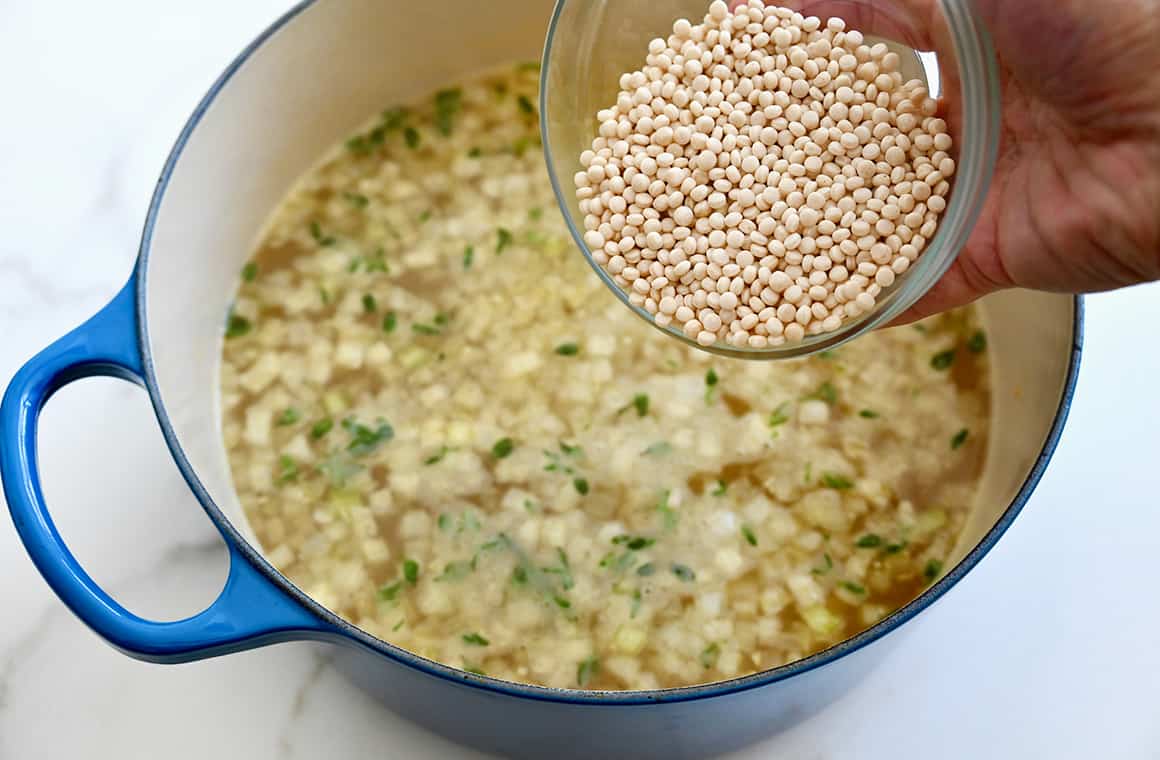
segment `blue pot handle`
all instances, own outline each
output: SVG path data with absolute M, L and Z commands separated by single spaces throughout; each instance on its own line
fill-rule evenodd
M 172 622 L 155 622 L 133 615 L 103 591 L 81 567 L 60 536 L 48 512 L 40 485 L 36 446 L 39 412 L 54 392 L 74 380 L 92 376 L 113 376 L 144 386 L 143 362 L 139 351 L 134 277 L 106 307 L 90 320 L 37 355 L 15 375 L 0 405 L 0 475 L 12 518 L 30 556 L 50 586 L 78 617 L 115 647 L 135 658 L 156 662 L 184 662 L 288 640 L 325 638 L 334 629 L 274 584 L 228 541 L 231 568 L 222 593 L 205 611 L 186 619 Z

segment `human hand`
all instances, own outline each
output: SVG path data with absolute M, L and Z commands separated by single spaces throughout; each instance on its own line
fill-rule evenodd
M 1160 3 L 1155 0 L 1105 0 L 1097 6 L 1077 0 L 975 0 L 991 31 L 1000 60 L 1003 95 L 1002 140 L 993 186 L 973 236 L 949 273 L 902 320 L 907 321 L 968 303 L 996 290 L 1014 287 L 1072 293 L 1103 291 L 1160 279 L 1160 50 Z

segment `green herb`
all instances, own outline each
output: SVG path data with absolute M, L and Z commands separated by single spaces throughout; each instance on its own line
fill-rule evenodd
M 444 136 L 450 136 L 453 130 L 455 117 L 460 109 L 462 97 L 462 91 L 457 88 L 438 91 L 435 95 L 435 114 L 434 118 L 437 130 Z
M 481 526 L 478 519 L 473 511 L 467 509 L 460 518 L 460 531 L 467 530 L 478 531 Z M 494 548 L 488 544 L 484 545 L 483 549 Z
M 333 299 L 329 291 L 325 288 L 320 286 L 319 291 L 320 299 L 324 305 L 330 305 Z
M 839 474 L 833 473 L 824 473 L 821 482 L 825 487 L 840 490 L 847 490 L 853 488 L 854 484 L 851 480 Z
M 253 326 L 249 320 L 241 316 L 231 312 L 228 317 L 225 334 L 226 339 L 231 339 L 243 336 L 251 332 Z
M 780 405 L 772 412 L 768 421 L 768 425 L 772 428 L 777 428 L 789 422 L 790 418 L 787 413 L 790 406 L 789 402 L 785 402 Z
M 864 409 L 859 412 L 859 416 L 866 419 L 876 419 L 880 417 L 880 414 L 870 409 Z
M 632 404 L 636 410 L 639 417 L 644 417 L 648 415 L 650 404 L 650 397 L 646 394 L 638 394 L 633 397 Z
M 348 480 L 363 469 L 362 465 L 355 463 L 347 452 L 334 452 L 318 465 L 318 470 L 326 475 L 331 485 L 337 488 L 343 487 Z
M 626 535 L 618 535 L 611 540 L 614 545 L 623 545 L 628 549 L 634 551 L 638 551 L 649 547 L 655 544 L 655 539 L 642 537 L 637 537 Z
M 720 497 L 725 495 L 727 491 L 728 485 L 726 481 L 717 479 L 715 488 L 711 492 L 711 496 Z
M 538 207 L 534 207 L 528 211 L 528 219 L 532 221 L 536 221 L 540 220 L 543 216 L 544 212 L 542 208 Z
M 854 544 L 859 548 L 876 548 L 881 546 L 883 542 L 882 538 L 875 534 L 866 534 L 859 538 Z
M 469 665 L 465 663 L 462 669 L 466 672 L 485 677 L 487 676 L 486 672 L 479 668 L 475 666 Z
M 420 145 L 421 141 L 420 133 L 414 127 L 408 126 L 404 130 L 404 139 L 407 147 L 413 150 L 417 149 Z
M 452 528 L 452 519 L 450 515 L 446 513 L 441 513 L 437 520 L 438 528 L 444 532 L 450 532 Z
M 574 585 L 569 562 L 566 554 L 562 548 L 557 547 L 557 554 L 559 561 L 558 566 L 544 568 L 544 572 L 555 574 L 561 576 L 561 585 L 564 590 L 570 590 Z
M 470 149 L 467 154 L 469 158 L 480 158 L 483 154 L 483 150 L 477 146 Z
M 353 273 L 358 271 L 360 265 L 364 267 L 367 273 L 378 272 L 388 273 L 389 269 L 385 259 L 385 250 L 382 246 L 378 246 L 373 253 L 365 257 L 361 256 L 356 256 L 348 266 L 348 272 Z
M 951 439 L 951 449 L 956 450 L 962 447 L 966 442 L 969 436 L 969 431 L 965 428 L 957 432 Z
M 931 559 L 926 564 L 923 571 L 924 577 L 928 582 L 932 582 L 936 579 L 943 569 L 943 565 L 942 561 L 935 559 Z
M 838 355 L 836 350 L 826 350 L 819 353 L 818 357 L 823 360 L 831 360 L 836 359 Z
M 440 582 L 461 580 L 474 570 L 475 560 L 458 560 L 446 564 L 443 573 L 433 580 Z
M 857 595 L 862 595 L 866 594 L 866 589 L 861 585 L 852 581 L 843 581 L 840 585 L 845 589 L 850 592 Z
M 343 198 L 359 209 L 366 208 L 369 204 L 369 198 L 363 194 L 347 191 L 342 194 Z
M 397 326 L 397 316 L 395 311 L 388 311 L 384 316 L 382 323 L 382 327 L 383 331 L 389 333 L 394 331 Z
M 636 572 L 638 576 L 647 577 L 653 575 L 655 572 L 655 565 L 652 563 L 646 563 L 637 568 Z
M 758 546 L 758 541 L 757 536 L 751 527 L 747 525 L 742 525 L 741 530 L 742 534 L 748 543 L 752 546 Z
M 337 241 L 335 237 L 324 234 L 318 221 L 311 221 L 309 224 L 309 231 L 311 236 L 315 243 L 322 247 L 326 247 L 333 246 Z
M 704 396 L 706 405 L 712 404 L 714 399 L 715 390 L 719 382 L 719 377 L 714 369 L 710 368 L 706 373 L 705 378 L 705 382 L 706 388 Z
M 352 439 L 346 450 L 355 456 L 361 456 L 371 453 L 383 443 L 389 442 L 394 436 L 394 429 L 390 424 L 380 421 L 377 428 L 373 428 L 354 422 L 351 418 L 343 421 L 342 426 L 351 434 Z
M 279 471 L 277 481 L 279 484 L 283 484 L 296 481 L 299 473 L 299 469 L 297 464 L 294 459 L 284 454 L 279 457 Z
M 971 335 L 967 342 L 967 347 L 970 352 L 974 354 L 980 354 L 984 352 L 989 344 L 985 332 L 979 330 Z
M 696 577 L 695 573 L 692 569 L 685 565 L 677 563 L 672 563 L 671 570 L 676 577 L 682 581 L 687 583 L 695 581 Z
M 280 414 L 277 419 L 277 424 L 280 426 L 288 426 L 296 423 L 302 418 L 300 413 L 295 407 L 289 407 Z
M 370 151 L 371 147 L 366 137 L 362 135 L 357 135 L 348 139 L 345 144 L 346 148 L 353 153 L 361 155 Z
M 673 452 L 673 447 L 668 441 L 660 441 L 652 444 L 643 451 L 641 455 L 648 456 L 663 456 Z
M 489 640 L 477 633 L 472 633 L 463 635 L 462 639 L 466 644 L 481 646 L 489 646 Z
M 443 460 L 450 451 L 449 447 L 443 444 L 438 451 L 425 459 L 423 464 L 428 466 L 433 465 Z
M 382 126 L 389 131 L 394 131 L 401 127 L 405 123 L 408 113 L 406 107 L 397 106 L 385 110 L 382 115 Z
M 334 424 L 332 418 L 324 418 L 314 423 L 310 431 L 311 437 L 316 440 L 321 438 L 327 434 L 332 429 Z
M 530 98 L 524 94 L 520 94 L 517 99 L 520 110 L 525 114 L 530 115 L 534 115 L 536 111 L 535 107 Z
M 810 484 L 813 480 L 812 475 L 812 462 L 808 462 L 805 466 L 804 471 L 804 475 L 803 479 L 806 484 Z
M 517 585 L 525 585 L 528 581 L 527 569 L 523 565 L 519 565 L 514 568 L 512 576 L 512 582 Z
M 600 663 L 598 658 L 594 656 L 586 659 L 579 663 L 577 670 L 577 683 L 582 688 L 586 687 L 593 677 L 600 672 Z
M 823 560 L 824 563 L 822 567 L 812 568 L 811 573 L 815 575 L 824 575 L 830 572 L 834 565 L 831 556 L 827 553 L 823 553 Z
M 463 258 L 463 269 L 467 270 L 471 269 L 474 260 L 475 252 L 473 246 L 467 246 L 464 251 Z
M 700 662 L 704 668 L 709 669 L 715 667 L 720 654 L 720 647 L 715 641 L 705 648 L 701 653 L 699 657 Z
M 403 563 L 403 572 L 404 578 L 408 584 L 412 586 L 416 585 L 420 572 L 420 567 L 417 561 L 410 559 L 405 559 Z
M 373 313 L 377 311 L 377 302 L 375 296 L 372 294 L 367 293 L 362 296 L 362 304 L 365 312 L 369 313 Z
M 514 442 L 509 436 L 496 441 L 493 445 L 491 450 L 492 456 L 496 459 L 503 459 L 509 456 L 514 451 Z
M 405 624 L 406 620 L 401 618 L 397 624 L 392 628 L 392 632 L 396 632 L 402 628 Z
M 419 224 L 423 224 L 430 220 L 432 216 L 432 212 L 429 210 L 424 210 L 419 214 L 418 219 Z
M 437 327 L 422 323 L 413 323 L 411 326 L 414 333 L 427 336 L 440 336 L 442 331 Z
M 570 601 L 566 598 L 559 595 L 554 595 L 553 600 L 557 606 L 563 609 L 569 609 L 571 605 Z
M 955 360 L 957 352 L 955 349 L 950 349 L 936 354 L 931 358 L 930 366 L 937 371 L 944 371 L 949 369 L 953 364 Z
M 635 618 L 639 612 L 642 602 L 642 595 L 639 588 L 634 590 L 632 596 L 632 601 L 630 609 L 630 619 L 635 619 Z
M 505 249 L 512 245 L 514 241 L 514 237 L 510 230 L 501 227 L 497 229 L 497 239 L 495 251 L 496 255 L 501 255 Z
M 662 495 L 661 499 L 657 507 L 657 511 L 662 515 L 664 526 L 666 530 L 671 530 L 675 528 L 679 520 L 679 515 L 668 503 L 670 492 L 666 490 Z
M 587 495 L 589 492 L 589 482 L 584 478 L 575 478 L 573 481 L 574 489 L 581 495 Z
M 814 393 L 806 397 L 807 400 L 819 400 L 831 405 L 837 403 L 838 395 L 836 387 L 830 382 L 826 381 L 820 385 Z
M 397 598 L 398 594 L 402 587 L 402 581 L 396 581 L 382 587 L 378 590 L 378 597 L 384 601 L 393 601 Z
M 582 448 L 578 445 L 570 445 L 560 440 L 559 445 L 560 451 L 569 456 L 578 456 L 583 454 Z
M 577 343 L 565 343 L 556 347 L 554 350 L 557 355 L 564 356 L 575 356 L 581 351 Z
M 244 266 L 241 272 L 242 279 L 246 282 L 251 282 L 255 280 L 258 272 L 258 267 L 256 262 L 251 261 Z
M 897 543 L 888 544 L 884 550 L 884 554 L 891 555 L 898 554 L 904 550 L 908 544 L 908 542 L 904 540 Z

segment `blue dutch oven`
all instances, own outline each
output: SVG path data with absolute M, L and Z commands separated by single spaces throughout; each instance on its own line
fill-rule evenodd
M 193 113 L 164 169 L 148 214 L 137 264 L 125 287 L 101 312 L 33 358 L 13 379 L 0 407 L 0 472 L 14 523 L 34 563 L 63 602 L 90 628 L 130 657 L 160 663 L 184 662 L 292 640 L 322 640 L 338 648 L 337 664 L 357 683 L 409 718 L 458 741 L 492 752 L 521 757 L 699 757 L 736 748 L 799 720 L 832 700 L 868 672 L 898 636 L 890 635 L 941 597 L 991 550 L 1031 495 L 1061 434 L 1078 371 L 1082 310 L 1077 298 L 1011 291 L 983 303 L 994 367 L 993 430 L 981 495 L 946 575 L 911 603 L 864 632 L 808 659 L 740 679 L 697 687 L 641 692 L 559 690 L 506 682 L 464 672 L 391 646 L 341 619 L 305 594 L 264 559 L 234 494 L 220 434 L 217 384 L 222 328 L 240 269 L 263 222 L 293 181 L 331 144 L 386 104 L 406 101 L 482 68 L 538 56 L 551 9 L 547 1 L 496 0 L 449 9 L 448 4 L 350 0 L 319 0 L 299 5 L 270 27 L 233 62 Z M 76 561 L 54 526 L 38 481 L 37 416 L 54 391 L 77 379 L 97 375 L 118 377 L 141 385 L 148 394 L 177 465 L 230 550 L 230 571 L 222 594 L 202 613 L 176 622 L 155 622 L 133 615 L 101 589 Z

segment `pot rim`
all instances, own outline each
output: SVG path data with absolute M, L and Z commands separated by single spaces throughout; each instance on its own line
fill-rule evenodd
M 790 679 L 843 658 L 875 642 L 904 625 L 933 604 L 970 572 L 1003 536 L 1033 494 L 1059 442 L 1074 397 L 1082 355 L 1084 316 L 1084 298 L 1077 296 L 1074 301 L 1071 356 L 1057 411 L 1039 454 L 1013 501 L 979 543 L 947 574 L 906 605 L 860 633 L 814 655 L 765 671 L 734 679 L 702 685 L 648 691 L 600 691 L 553 688 L 519 683 L 469 673 L 415 654 L 377 638 L 326 609 L 275 569 L 229 520 L 208 493 L 183 450 L 161 398 L 151 351 L 146 308 L 149 260 L 154 229 L 170 181 L 187 144 L 212 104 L 244 65 L 267 42 L 318 1 L 302 0 L 274 21 L 236 56 L 205 94 L 185 124 L 165 162 L 149 206 L 135 267 L 136 283 L 137 338 L 147 390 L 165 440 L 175 462 L 203 509 L 225 538 L 268 581 L 337 631 L 343 638 L 427 675 L 494 693 L 546 702 L 611 706 L 685 702 L 735 694 Z

